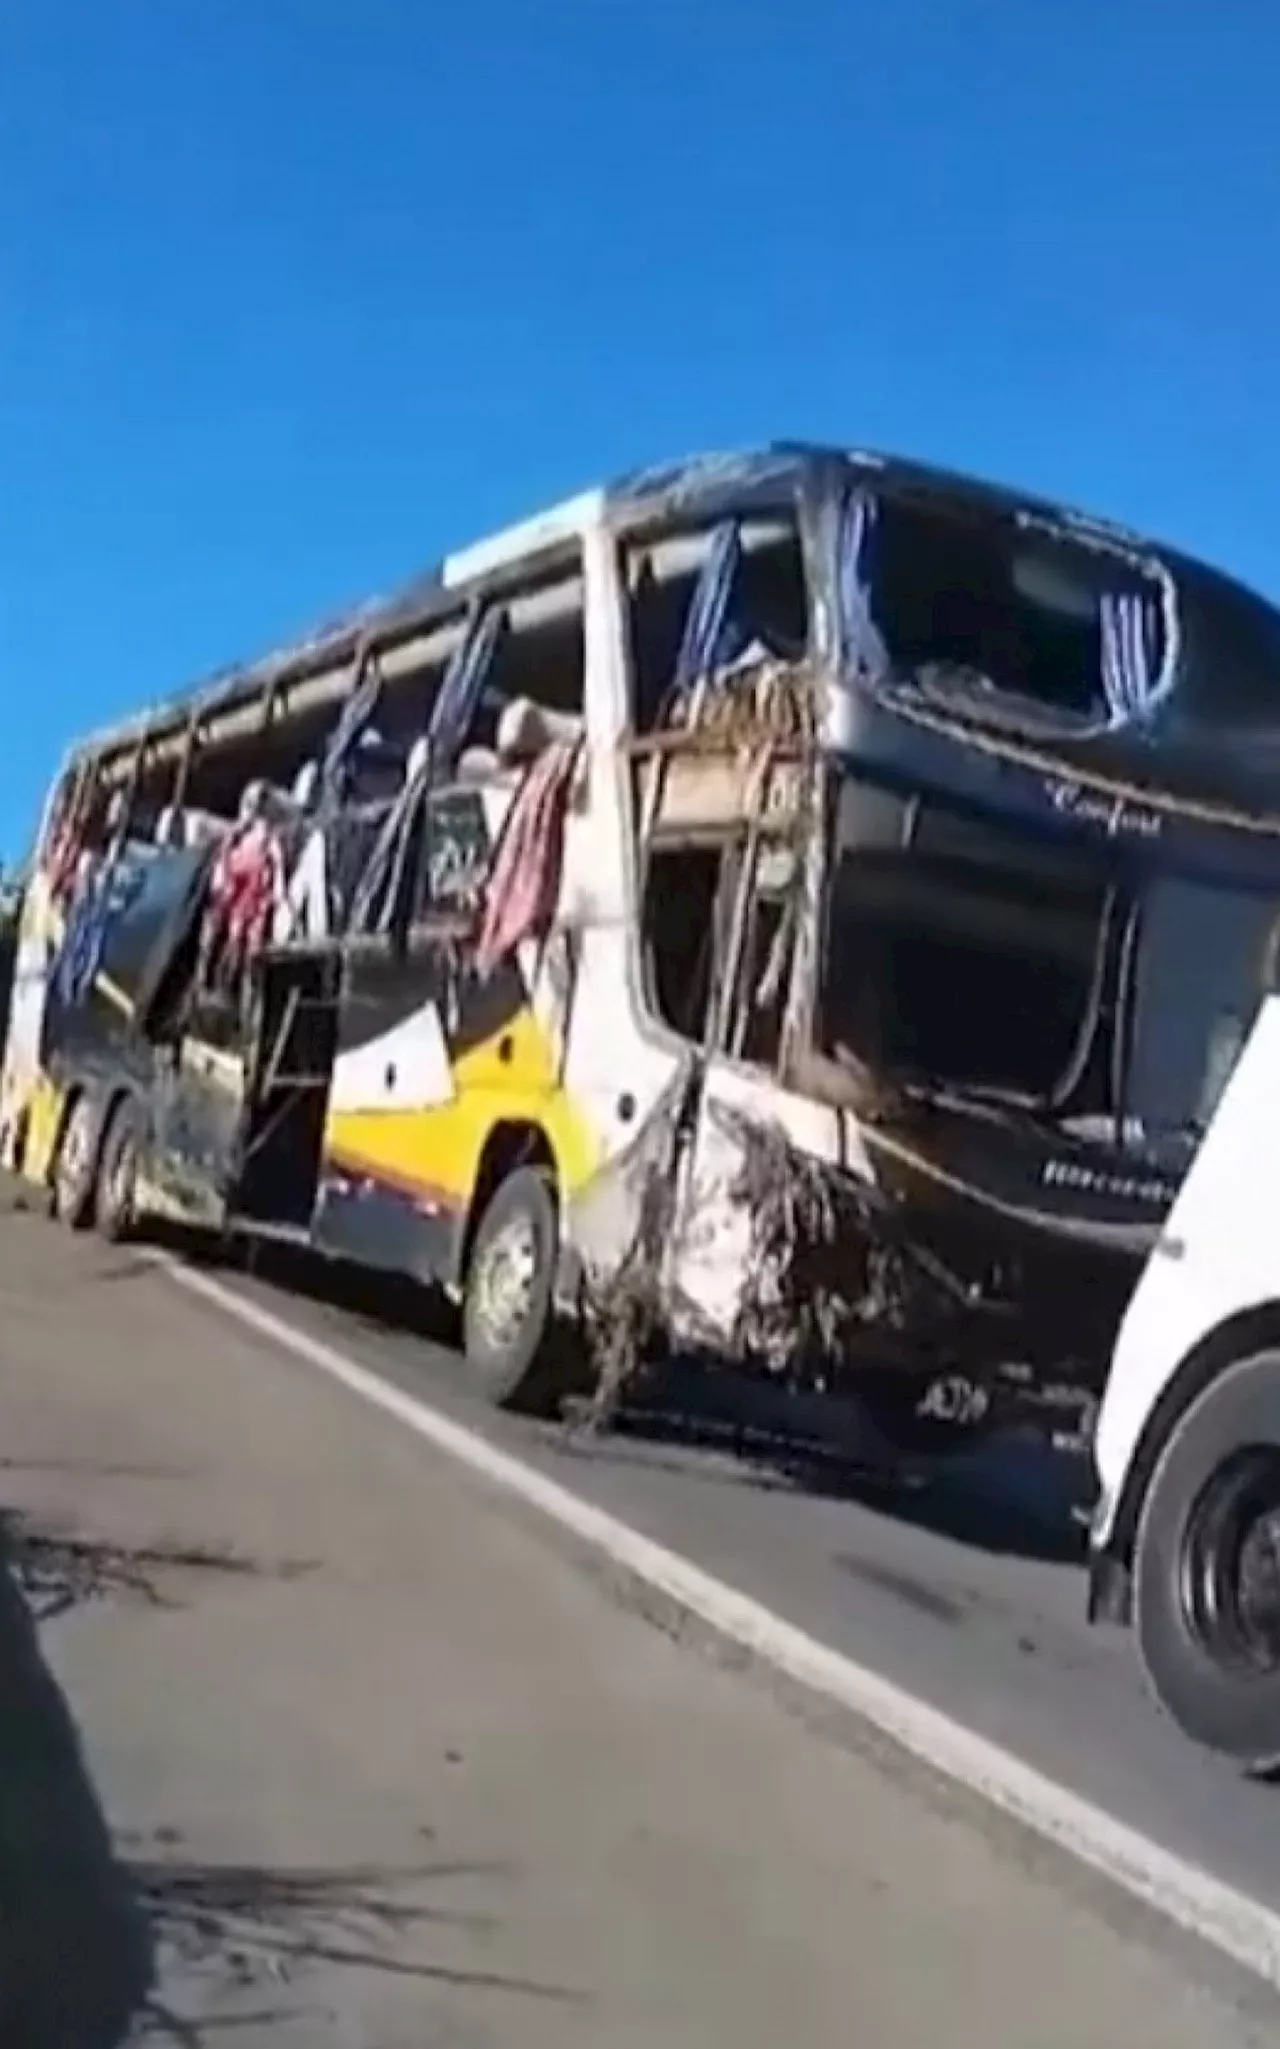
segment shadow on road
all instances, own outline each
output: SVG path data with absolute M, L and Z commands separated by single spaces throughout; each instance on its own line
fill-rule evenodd
M 118 1598 L 158 1607 L 174 1606 L 199 1575 L 307 1569 L 160 1544 L 134 1548 L 51 1532 L 14 1513 L 0 1516 L 0 2039 L 1 2049 L 125 2049 L 126 2044 L 153 2042 L 193 2049 L 229 2029 L 296 2020 L 318 1970 L 382 1973 L 457 1988 L 577 2005 L 585 1995 L 570 1987 L 421 1955 L 423 1933 L 488 1933 L 496 1917 L 450 1902 L 450 1886 L 511 1876 L 498 1865 L 435 1859 L 404 1869 L 362 1866 L 322 1869 L 200 1862 L 186 1854 L 177 1831 L 112 1843 L 68 1705 L 42 1656 L 38 1627 L 86 1601 Z
M 298 2017 L 300 2001 L 326 1998 L 321 1972 L 327 1969 L 388 1974 L 448 1988 L 492 1992 L 569 2006 L 582 2003 L 583 1994 L 557 1983 L 491 1970 L 453 1965 L 416 1953 L 415 1945 L 424 1932 L 488 1933 L 496 1925 L 494 1916 L 451 1907 L 441 1898 L 454 1883 L 508 1876 L 501 1866 L 436 1860 L 406 1869 L 362 1866 L 289 1869 L 187 1861 L 173 1853 L 171 1837 L 163 1855 L 137 1855 L 126 1865 L 132 1888 L 152 1932 L 163 1978 L 185 1987 L 185 2002 L 217 2009 L 225 2027 Z M 180 2016 L 174 2003 L 154 1997 L 148 2005 L 143 2039 L 166 2040 L 194 2049 L 214 2031 L 197 2018 Z M 274 2007 L 236 2014 L 236 1999 L 275 2001 Z
M 1085 1556 L 1085 1519 L 1094 1486 L 1085 1461 L 1056 1451 L 1025 1433 L 991 1439 L 976 1451 L 943 1459 L 908 1483 L 888 1477 L 856 1449 L 857 1424 L 836 1403 L 816 1398 L 803 1403 L 743 1376 L 711 1375 L 677 1364 L 649 1375 L 643 1397 L 628 1403 L 603 1432 L 553 1425 L 539 1434 L 541 1444 L 569 1462 L 663 1466 L 700 1484 L 784 1491 L 847 1501 L 973 1549 L 1053 1564 L 1078 1565 Z M 295 1248 L 255 1247 L 249 1268 L 260 1283 L 351 1318 L 378 1338 L 406 1335 L 449 1350 L 457 1345 L 457 1319 L 452 1304 L 406 1279 L 321 1260 Z M 210 1264 L 209 1241 L 166 1233 L 168 1246 L 196 1263 Z M 803 1412 L 803 1428 L 787 1422 Z
M 942 1461 L 926 1476 L 894 1480 L 841 1450 L 741 1424 L 719 1428 L 669 1414 L 654 1417 L 636 1411 L 622 1416 L 609 1435 L 567 1434 L 560 1448 L 566 1460 L 664 1469 L 704 1485 L 793 1494 L 847 1503 L 971 1549 L 1053 1565 L 1081 1565 L 1087 1552 L 1084 1518 L 1092 1497 L 1092 1481 L 1080 1462 L 1027 1438 L 992 1439 L 981 1451 Z
M 229 1547 L 211 1547 L 161 1540 L 140 1544 L 128 1544 L 47 1525 L 27 1515 L 10 1511 L 3 1517 L 11 1573 L 37 1624 L 49 1623 L 84 1602 L 111 1598 L 132 1600 L 154 1608 L 178 1607 L 192 1579 L 207 1576 L 298 1578 L 318 1569 L 315 1560 L 266 1560 L 238 1553 Z
M 34 1621 L 19 1587 L 9 1529 L 0 1520 L 0 2041 L 14 2049 L 118 2049 L 148 1999 L 154 1972 L 148 1923 L 132 1894 L 127 1875 L 116 1858 L 70 1712 L 42 1657 Z

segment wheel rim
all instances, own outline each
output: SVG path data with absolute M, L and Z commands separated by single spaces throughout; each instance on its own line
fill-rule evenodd
M 505 1348 L 517 1338 L 531 1313 L 538 1268 L 537 1235 L 532 1221 L 523 1215 L 511 1218 L 478 1252 L 472 1278 L 472 1295 L 475 1319 L 486 1342 L 495 1348 Z
M 1185 1618 L 1200 1645 L 1224 1670 L 1261 1676 L 1280 1672 L 1280 1447 L 1255 1447 L 1240 1451 L 1215 1472 L 1197 1500 L 1186 1526 L 1181 1563 L 1181 1596 Z

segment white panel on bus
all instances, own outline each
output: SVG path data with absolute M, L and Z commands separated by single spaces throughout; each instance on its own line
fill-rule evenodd
M 454 1100 L 455 1086 L 447 1046 L 436 1005 L 427 1004 L 399 1024 L 360 1047 L 341 1052 L 334 1064 L 330 1108 L 340 1112 L 375 1111 L 413 1111 L 437 1107 Z

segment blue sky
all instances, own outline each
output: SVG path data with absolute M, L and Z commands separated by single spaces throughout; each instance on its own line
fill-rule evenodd
M 803 434 L 920 454 L 1061 494 L 1199 549 L 1280 596 L 1280 153 L 1274 124 L 1280 24 L 1273 0 L 1233 0 L 1210 11 L 1187 0 L 884 0 L 476 0 L 458 9 L 394 0 L 0 0 L 0 854 L 18 854 L 60 746 L 77 731 L 268 646 L 496 524 L 632 464 L 696 448 Z

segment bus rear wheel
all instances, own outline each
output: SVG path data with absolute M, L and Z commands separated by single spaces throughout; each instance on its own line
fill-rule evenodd
M 462 1331 L 465 1360 L 491 1404 L 540 1416 L 554 1413 L 566 1388 L 564 1372 L 558 1362 L 554 1310 L 554 1292 L 559 1243 L 558 1209 L 550 1172 L 542 1167 L 522 1166 L 499 1182 L 479 1220 L 467 1265 L 462 1297 Z
M 1160 1455 L 1142 1509 L 1134 1552 L 1134 1620 L 1143 1664 L 1159 1700 L 1188 1737 L 1258 1773 L 1280 1764 L 1280 1350 L 1240 1359 L 1204 1390 L 1178 1421 Z
M 141 1130 L 138 1108 L 132 1098 L 125 1096 L 118 1101 L 111 1112 L 101 1149 L 95 1187 L 95 1223 L 100 1233 L 111 1242 L 123 1242 L 134 1234 L 137 1214 L 137 1184 Z
M 66 1115 L 58 1141 L 50 1178 L 50 1213 L 74 1230 L 85 1230 L 93 1220 L 97 1166 L 97 1121 L 92 1100 L 88 1093 L 80 1093 L 73 1101 Z

